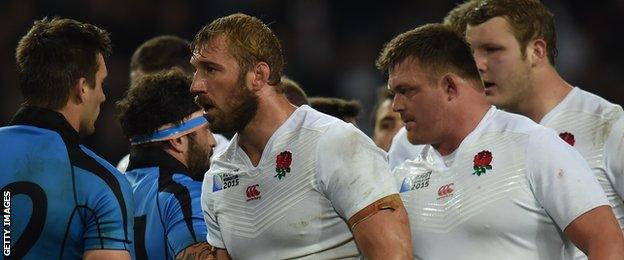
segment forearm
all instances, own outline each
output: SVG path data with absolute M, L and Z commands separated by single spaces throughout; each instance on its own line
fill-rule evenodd
M 83 259 L 88 260 L 108 260 L 112 259 L 119 260 L 130 260 L 131 258 L 130 254 L 128 251 L 122 250 L 89 250 L 84 253 L 83 258 Z
M 212 246 L 206 242 L 194 244 L 185 249 L 176 256 L 176 260 L 188 260 L 203 259 L 210 260 L 219 259 L 217 252 L 218 249 Z

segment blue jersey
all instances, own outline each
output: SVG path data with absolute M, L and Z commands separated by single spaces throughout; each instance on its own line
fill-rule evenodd
M 9 126 L 0 128 L 0 184 L 3 196 L 3 228 L 5 246 L 2 256 L 17 259 L 81 259 L 85 251 L 102 249 L 127 250 L 132 254 L 133 224 L 132 214 L 133 210 L 131 189 L 127 181 L 114 167 L 79 143 L 79 135 L 66 120 L 63 115 L 54 111 L 35 107 L 23 107 L 14 117 Z M 7 241 L 11 242 L 7 252 Z
M 138 149 L 132 148 L 130 155 L 130 160 L 126 175 L 132 186 L 135 202 L 135 249 L 137 259 L 173 259 L 186 248 L 196 243 L 206 242 L 207 229 L 202 215 L 200 198 L 203 176 L 193 177 L 188 173 L 188 169 L 179 161 L 159 148 L 146 148 Z

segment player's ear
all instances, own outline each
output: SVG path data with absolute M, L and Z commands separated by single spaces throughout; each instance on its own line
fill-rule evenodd
M 456 75 L 453 73 L 449 72 L 442 76 L 441 80 L 440 81 L 440 85 L 445 93 L 447 97 L 447 100 L 450 101 L 456 98 L 458 98 L 457 97 L 459 93 L 458 88 L 458 84 L 461 79 Z
M 527 59 L 529 59 L 531 66 L 533 67 L 544 62 L 548 62 L 548 57 L 547 44 L 545 40 L 539 38 L 534 40 L 533 40 L 528 43 L 526 51 Z
M 89 87 L 86 79 L 87 78 L 81 77 L 76 82 L 70 89 L 69 94 L 69 102 L 72 102 L 76 104 L 80 104 L 84 102 L 86 94 L 86 88 L 88 88 Z
M 186 136 L 183 136 L 172 139 L 166 140 L 168 147 L 173 151 L 177 153 L 182 153 L 186 151 L 187 149 L 188 141 Z
M 267 83 L 268 84 L 270 73 L 270 68 L 268 64 L 265 62 L 261 61 L 256 63 L 252 70 L 253 74 L 253 77 L 251 83 L 252 90 L 259 90 L 263 85 L 264 87 Z

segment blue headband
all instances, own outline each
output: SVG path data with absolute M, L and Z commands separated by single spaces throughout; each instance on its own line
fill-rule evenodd
M 132 145 L 142 144 L 152 142 L 162 141 L 164 140 L 176 138 L 183 135 L 193 132 L 197 128 L 203 125 L 208 123 L 207 119 L 203 116 L 199 116 L 189 120 L 177 125 L 157 131 L 150 135 L 138 136 L 132 137 L 130 140 Z

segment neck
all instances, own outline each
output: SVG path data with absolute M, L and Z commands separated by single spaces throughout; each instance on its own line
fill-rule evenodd
M 297 108 L 290 104 L 284 95 L 276 93 L 272 90 L 266 89 L 267 93 L 261 94 L 259 98 L 258 110 L 255 116 L 243 130 L 238 133 L 238 144 L 248 156 L 255 167 L 259 163 L 262 153 L 268 141 L 275 132 L 292 114 Z
M 69 102 L 66 106 L 60 109 L 54 110 L 57 112 L 61 113 L 76 132 L 80 132 L 80 118 L 79 109 L 75 106 L 74 106 L 70 103 Z
M 565 98 L 572 89 L 573 87 L 564 80 L 563 79 L 552 66 L 548 65 L 546 68 L 536 69 L 530 82 L 532 85 L 531 91 L 529 99 L 524 101 L 518 105 L 517 109 L 511 109 L 511 112 L 518 113 L 528 117 L 534 121 L 539 123 L 545 115 L 549 112 Z
M 481 100 L 477 103 L 463 102 L 459 102 L 459 106 L 454 109 L 456 110 L 446 121 L 446 133 L 441 136 L 440 141 L 431 145 L 443 156 L 453 153 L 459 146 L 464 139 L 472 132 L 473 132 L 484 117 L 490 107 L 490 106 L 484 95 L 471 97 L 475 100 Z
M 181 152 L 176 152 L 176 151 L 169 148 L 164 148 L 163 150 L 168 154 L 172 156 L 186 167 L 188 168 L 188 162 L 187 162 L 185 154 Z

